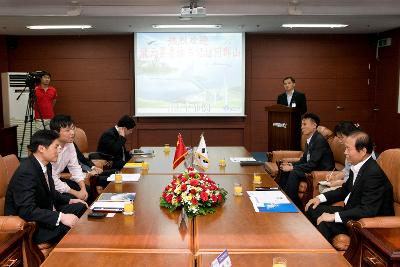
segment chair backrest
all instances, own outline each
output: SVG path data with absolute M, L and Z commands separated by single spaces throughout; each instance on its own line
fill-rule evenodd
M 20 163 L 16 155 L 15 154 L 11 154 L 4 157 L 3 158 L 4 163 L 6 167 L 7 180 L 7 184 L 9 183 L 14 173 L 19 166 Z
M 400 159 L 400 149 L 389 149 L 380 154 L 379 159 L 378 157 L 377 162 L 383 170 L 390 181 L 393 187 L 394 205 L 395 215 L 400 217 Z
M 82 153 L 86 153 L 89 152 L 88 149 L 88 142 L 87 137 L 84 131 L 80 128 L 76 127 L 75 131 L 75 135 L 74 140 L 75 144 L 77 145 L 79 149 Z
M 344 168 L 345 164 L 345 160 L 346 158 L 344 153 L 345 149 L 345 147 L 343 143 L 341 142 L 340 141 L 338 137 L 334 136 L 334 137 L 329 139 L 328 142 L 333 153 L 333 155 L 335 163 L 335 169 L 337 170 L 341 170 Z
M 3 216 L 4 214 L 4 209 L 6 190 L 7 192 L 8 180 L 6 166 L 3 160 L 3 158 L 4 157 L 0 156 L 0 216 Z

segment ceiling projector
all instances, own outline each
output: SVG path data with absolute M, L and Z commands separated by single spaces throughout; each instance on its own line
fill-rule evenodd
M 190 6 L 186 6 L 181 8 L 181 17 L 202 17 L 206 16 L 206 8 L 204 7 L 195 7 L 191 8 Z

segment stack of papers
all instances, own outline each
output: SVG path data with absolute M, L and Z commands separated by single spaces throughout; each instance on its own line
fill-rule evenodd
M 91 205 L 90 209 L 94 211 L 107 212 L 122 212 L 124 208 L 125 203 L 128 203 L 135 200 L 136 193 L 131 192 L 129 193 L 102 193 L 95 202 Z
M 127 201 L 96 201 L 91 205 L 90 209 L 94 211 L 111 212 L 122 212 L 124 208 L 125 202 L 129 202 Z
M 98 197 L 97 201 L 134 201 L 136 194 L 137 193 L 100 193 L 102 194 Z
M 257 161 L 252 157 L 230 157 L 231 162 L 236 162 L 238 163 L 244 161 Z
M 247 191 L 254 208 L 256 212 L 299 212 L 296 206 L 292 203 L 290 201 L 282 192 L 277 190 L 271 191 Z
M 140 177 L 140 173 L 137 173 L 133 174 L 122 174 L 122 181 L 125 182 L 135 182 L 139 181 Z M 115 181 L 115 174 L 111 174 L 107 179 L 107 181 Z
M 129 162 L 125 164 L 124 167 L 125 168 L 140 168 L 142 167 L 142 163 L 140 162 Z
M 130 154 L 136 156 L 153 156 L 154 154 L 154 150 L 152 149 L 147 148 L 144 148 L 140 149 L 134 149 L 130 151 Z

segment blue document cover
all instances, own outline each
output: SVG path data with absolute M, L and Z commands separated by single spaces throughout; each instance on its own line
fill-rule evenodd
M 264 206 L 265 207 L 257 207 L 259 210 L 259 212 L 279 212 L 286 213 L 284 212 L 292 213 L 299 212 L 299 211 L 296 206 L 292 203 L 273 204 L 269 204 L 265 203 Z

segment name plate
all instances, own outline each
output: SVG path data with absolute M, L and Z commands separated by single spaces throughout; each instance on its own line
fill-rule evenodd
M 210 267 L 230 267 L 232 266 L 230 258 L 228 254 L 227 250 L 225 250 L 211 263 Z
M 274 127 L 281 128 L 285 128 L 286 130 L 287 126 L 287 123 L 273 123 L 272 126 Z

